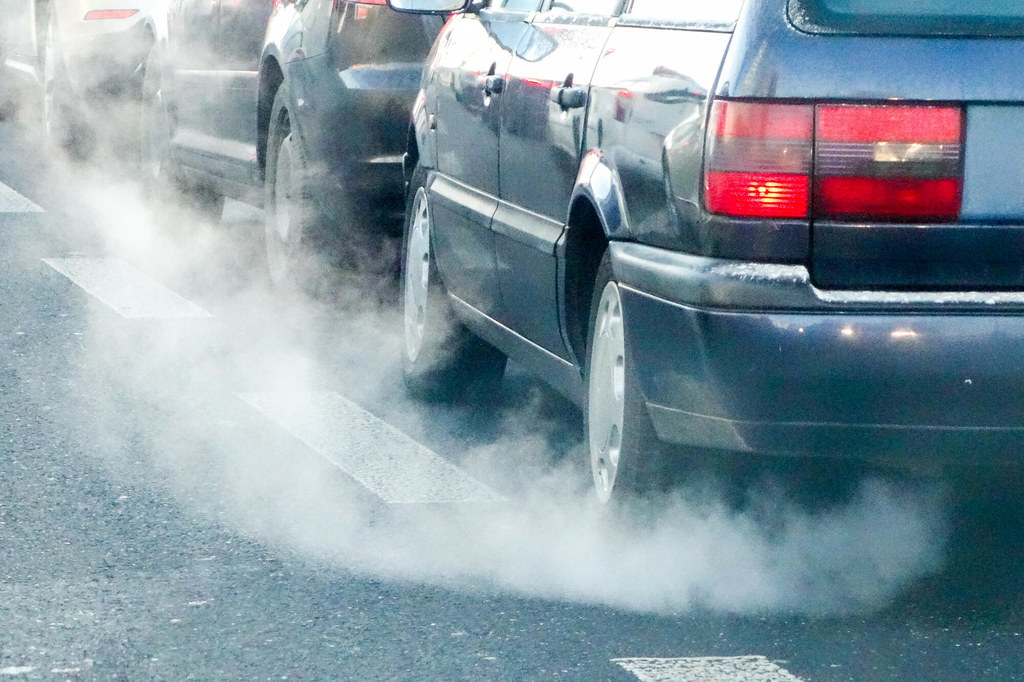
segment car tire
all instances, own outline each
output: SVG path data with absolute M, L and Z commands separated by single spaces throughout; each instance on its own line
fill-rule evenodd
M 85 158 L 90 150 L 91 136 L 81 116 L 75 109 L 68 76 L 61 51 L 56 17 L 52 7 L 48 7 L 41 54 L 42 72 L 42 98 L 40 104 L 41 133 L 44 147 L 51 151 L 62 152 L 74 158 Z
M 202 186 L 189 187 L 183 182 L 173 154 L 172 143 L 174 126 L 172 113 L 169 104 L 161 58 L 158 48 L 154 46 L 145 59 L 141 101 L 141 118 L 140 165 L 145 194 L 151 200 L 161 204 L 177 205 L 209 221 L 216 222 L 221 216 L 225 200 L 223 196 L 210 187 Z
M 268 134 L 266 167 L 264 187 L 265 232 L 265 262 L 271 282 L 277 287 L 311 289 L 318 274 L 326 274 L 326 268 L 312 244 L 319 233 L 319 215 L 315 207 L 309 184 L 309 172 L 301 146 L 291 123 L 287 85 L 283 84 L 278 88 L 273 101 Z
M 403 375 L 406 386 L 414 396 L 430 401 L 479 403 L 492 400 L 503 378 L 507 359 L 505 355 L 473 334 L 458 321 L 438 271 L 433 250 L 432 219 L 426 185 L 426 170 L 417 166 L 410 183 L 403 239 L 401 266 L 401 288 L 403 299 Z
M 610 254 L 606 251 L 597 270 L 591 302 L 587 341 L 585 435 L 595 490 L 600 502 L 604 504 L 650 491 L 660 480 L 664 465 L 664 445 L 657 438 L 641 393 L 624 328 L 621 292 L 612 270 Z

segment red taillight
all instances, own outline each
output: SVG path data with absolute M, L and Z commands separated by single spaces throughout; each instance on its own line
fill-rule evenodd
M 815 154 L 814 215 L 821 218 L 896 221 L 952 221 L 959 215 L 962 191 L 961 150 L 962 113 L 958 107 L 889 105 L 831 105 L 817 107 Z
M 923 105 L 801 105 L 716 100 L 712 105 L 704 179 L 704 199 L 710 212 L 743 217 L 786 218 L 817 218 L 841 220 L 918 221 L 952 221 L 959 215 L 962 192 L 962 109 L 955 107 Z
M 92 10 L 86 13 L 84 19 L 85 21 L 100 20 L 106 20 L 123 19 L 131 17 L 138 13 L 138 9 L 105 9 L 103 10 Z
M 718 100 L 712 106 L 709 129 L 713 134 L 709 137 L 704 180 L 704 194 L 707 207 L 711 212 L 744 217 L 801 218 L 808 216 L 812 140 L 813 107 L 806 105 L 770 104 Z

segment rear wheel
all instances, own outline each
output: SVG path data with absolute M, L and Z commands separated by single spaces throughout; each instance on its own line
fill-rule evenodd
M 292 128 L 288 106 L 288 88 L 282 84 L 275 95 L 271 113 L 264 188 L 266 264 L 271 281 L 278 286 L 295 286 L 308 287 L 320 265 L 316 252 L 309 246 L 316 233 L 315 222 L 318 218 L 308 184 L 308 172 L 300 146 Z
M 610 256 L 606 251 L 598 268 L 592 300 L 588 337 L 586 432 L 593 480 L 598 498 L 603 504 L 632 493 L 642 492 L 654 486 L 663 467 L 664 445 L 657 439 L 643 400 L 629 352 L 625 333 L 621 293 L 612 271 Z
M 444 401 L 485 401 L 492 399 L 503 377 L 507 356 L 474 335 L 459 322 L 454 313 L 437 269 L 432 247 L 432 228 L 428 194 L 424 185 L 427 173 L 418 166 L 412 178 L 403 240 L 402 277 L 404 334 L 403 355 L 404 380 L 410 391 L 421 398 Z

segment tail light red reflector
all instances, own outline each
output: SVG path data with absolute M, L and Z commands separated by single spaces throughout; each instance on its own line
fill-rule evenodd
M 100 20 L 111 20 L 128 18 L 138 13 L 138 9 L 106 9 L 102 10 L 92 10 L 86 13 L 84 19 L 85 21 Z
M 957 179 L 832 177 L 822 179 L 818 184 L 818 191 L 822 199 L 822 214 L 832 217 L 861 217 L 877 219 L 906 219 L 939 220 L 955 218 L 959 211 L 961 186 Z
M 835 105 L 818 107 L 816 138 L 821 141 L 870 142 L 920 142 L 956 144 L 960 141 L 961 116 L 959 108 L 920 106 L 890 105 Z
M 711 212 L 744 217 L 801 218 L 808 216 L 812 146 L 813 106 L 717 100 L 713 103 L 709 125 L 710 134 L 705 164 L 704 187 L 705 202 Z
M 955 107 L 888 105 L 821 105 L 816 110 L 814 194 L 814 216 L 820 218 L 895 221 L 953 221 L 959 216 L 962 193 L 962 111 Z

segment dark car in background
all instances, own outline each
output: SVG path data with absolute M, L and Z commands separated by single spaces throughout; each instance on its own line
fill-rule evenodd
M 657 468 L 686 454 L 790 455 L 972 464 L 1020 458 L 1024 433 L 1024 155 L 1018 150 L 1024 139 L 1024 5 L 993 0 L 959 4 L 942 0 L 755 0 L 742 3 L 695 3 L 660 0 L 493 0 L 487 7 L 455 0 L 388 0 L 394 8 L 459 13 L 441 34 L 412 117 L 409 200 L 403 269 L 406 376 L 411 387 L 429 393 L 459 379 L 494 386 L 509 355 L 584 407 L 593 480 L 602 501 L 651 481 Z
M 275 283 L 298 279 L 314 255 L 350 265 L 378 246 L 383 215 L 400 215 L 403 204 L 402 158 L 407 145 L 408 116 L 418 87 L 423 62 L 443 22 L 441 18 L 404 15 L 390 9 L 382 1 L 318 0 L 278 3 L 267 0 L 243 0 L 231 3 L 172 0 L 165 15 L 156 13 L 147 20 L 155 42 L 145 66 L 143 120 L 143 165 L 150 185 L 187 192 L 193 204 L 216 217 L 226 196 L 265 207 L 268 267 Z

